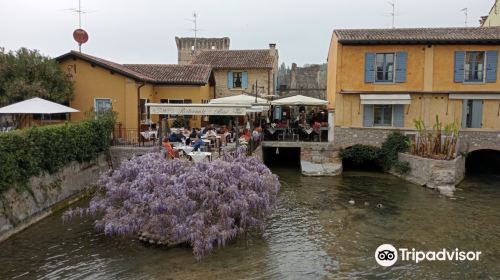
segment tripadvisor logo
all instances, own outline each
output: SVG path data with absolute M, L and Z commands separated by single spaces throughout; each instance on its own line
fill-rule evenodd
M 457 248 L 453 250 L 444 249 L 437 251 L 420 251 L 413 248 L 410 250 L 406 248 L 402 248 L 396 249 L 392 244 L 383 244 L 378 247 L 375 252 L 375 259 L 379 265 L 386 267 L 394 265 L 398 260 L 403 261 L 408 261 L 418 263 L 422 261 L 478 261 L 482 252 L 480 251 L 462 251 Z

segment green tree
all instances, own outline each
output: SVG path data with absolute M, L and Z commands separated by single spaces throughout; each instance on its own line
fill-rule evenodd
M 43 98 L 54 102 L 61 103 L 69 101 L 72 97 L 73 93 L 73 86 L 72 82 L 55 60 L 42 55 L 36 50 L 31 50 L 24 48 L 15 51 L 6 52 L 4 48 L 0 48 L 0 106 L 4 106 L 27 99 L 35 97 Z

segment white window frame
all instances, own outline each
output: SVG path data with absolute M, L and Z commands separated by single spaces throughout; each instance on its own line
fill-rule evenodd
M 397 67 L 396 63 L 397 59 L 397 53 L 395 52 L 375 52 L 375 56 L 374 71 L 375 73 L 374 84 L 395 84 L 396 78 L 396 71 Z M 379 54 L 393 54 L 394 56 L 394 68 L 393 72 L 392 81 L 377 81 L 377 55 Z
M 469 51 L 463 51 L 465 52 L 464 59 L 464 64 L 463 79 L 463 83 L 466 84 L 485 84 L 486 82 L 486 77 L 487 73 L 486 72 L 487 68 L 486 63 L 487 65 L 487 51 L 478 51 L 473 50 Z M 483 70 L 483 77 L 482 81 L 467 81 L 466 71 L 465 66 L 466 65 L 467 53 L 473 53 L 475 52 L 480 52 L 484 53 Z
M 373 127 L 394 127 L 394 104 L 374 104 L 373 107 Z M 387 106 L 391 106 L 391 124 L 389 125 L 379 125 L 375 123 L 375 106 L 377 106 L 378 105 Z
M 109 101 L 109 102 L 111 105 L 110 109 L 112 110 L 113 106 L 113 103 L 111 98 L 94 98 L 94 110 L 96 117 L 97 118 L 99 114 L 97 104 L 97 102 L 102 100 Z

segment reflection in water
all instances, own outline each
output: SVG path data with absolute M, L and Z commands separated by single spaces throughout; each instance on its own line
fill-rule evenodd
M 108 237 L 93 231 L 91 219 L 75 220 L 63 223 L 58 213 L 1 244 L 0 245 L 0 279 L 66 279 L 71 278 L 118 279 L 316 279 L 437 278 L 475 279 L 500 277 L 500 191 L 499 176 L 469 178 L 459 186 L 455 199 L 445 198 L 430 190 L 407 183 L 389 175 L 378 173 L 346 172 L 342 177 L 328 178 L 303 177 L 294 170 L 277 170 L 276 173 L 281 177 L 282 187 L 277 208 L 267 225 L 264 235 L 241 238 L 197 263 L 189 248 L 165 249 L 146 247 L 131 239 Z M 422 250 L 438 250 L 442 248 L 483 251 L 480 262 L 449 262 L 397 263 L 393 268 L 380 268 L 373 259 L 374 249 L 384 243 Z

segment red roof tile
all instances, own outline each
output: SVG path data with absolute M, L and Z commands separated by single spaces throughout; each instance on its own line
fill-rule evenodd
M 268 69 L 272 69 L 274 65 L 274 58 L 271 54 L 269 49 L 264 50 L 211 50 L 203 51 L 199 54 L 197 56 L 193 63 L 194 64 L 203 64 L 212 66 L 215 69 L 262 69 L 260 68 Z
M 424 44 L 428 43 L 441 44 L 471 44 L 475 43 L 482 44 L 500 44 L 500 27 L 476 27 L 464 28 L 455 27 L 451 28 L 408 28 L 386 29 L 343 29 L 335 30 L 334 33 L 337 37 L 340 44 Z

